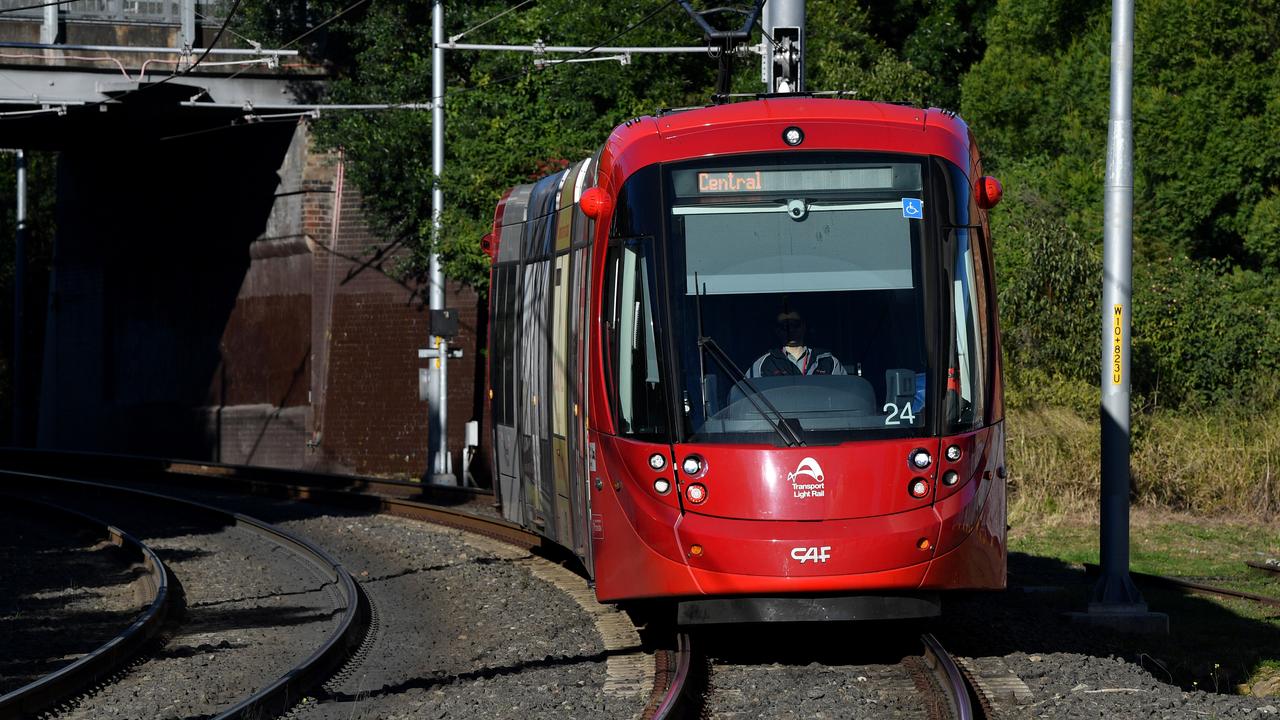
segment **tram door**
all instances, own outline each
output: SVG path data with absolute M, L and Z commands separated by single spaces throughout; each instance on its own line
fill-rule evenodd
M 550 422 L 549 411 L 553 402 L 550 391 L 551 299 L 555 200 L 562 174 L 548 176 L 534 185 L 529 204 L 529 220 L 525 223 L 524 238 L 525 262 L 523 266 L 525 285 L 523 297 L 519 392 L 521 400 L 520 455 L 520 478 L 526 504 L 523 523 L 555 538 L 554 492 L 552 487 Z
M 555 227 L 551 338 L 552 408 L 552 456 L 553 490 L 551 497 L 554 505 L 556 540 L 565 546 L 573 547 L 576 536 L 571 509 L 569 428 L 572 409 L 569 397 L 569 305 L 571 282 L 571 257 L 569 253 L 573 215 L 573 202 L 576 174 L 565 172 L 552 222 Z
M 571 517 L 573 521 L 573 549 L 583 560 L 586 568 L 592 568 L 589 534 L 590 503 L 588 487 L 586 435 L 587 409 L 587 391 L 586 372 L 588 297 L 591 224 L 577 205 L 583 190 L 589 183 L 593 161 L 588 158 L 569 170 L 575 183 L 571 201 L 571 227 L 569 255 L 571 262 L 568 321 L 569 352 L 567 413 L 569 422 L 569 480 Z
M 504 518 L 515 523 L 525 523 L 525 498 L 520 483 L 520 444 L 519 440 L 521 384 L 519 366 L 522 326 L 521 315 L 524 292 L 522 265 L 523 234 L 532 185 L 521 185 L 512 190 L 503 217 L 495 278 L 498 287 L 493 289 L 491 296 L 495 311 L 492 356 L 495 361 L 491 367 L 491 386 L 493 390 L 494 454 L 498 484 Z

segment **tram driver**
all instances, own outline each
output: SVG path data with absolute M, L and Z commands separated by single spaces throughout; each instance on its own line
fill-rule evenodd
M 840 361 L 828 350 L 807 346 L 805 342 L 806 325 L 800 313 L 793 311 L 784 311 L 777 316 L 776 333 L 782 345 L 768 351 L 753 363 L 747 375 L 752 378 L 792 375 L 847 375 L 846 370 Z

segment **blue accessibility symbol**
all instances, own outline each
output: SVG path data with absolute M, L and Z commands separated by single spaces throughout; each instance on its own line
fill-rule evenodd
M 904 218 L 911 219 L 923 219 L 923 200 L 916 198 L 902 198 L 902 213 Z

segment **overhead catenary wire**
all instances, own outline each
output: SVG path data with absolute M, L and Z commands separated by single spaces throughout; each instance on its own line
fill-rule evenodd
M 561 62 L 557 63 L 553 67 L 563 65 L 572 60 L 587 56 L 604 48 L 619 38 L 643 26 L 663 11 L 676 4 L 677 0 L 668 0 L 638 20 L 604 41 L 583 50 Z M 548 69 L 544 68 L 533 67 L 532 69 L 517 73 L 513 73 L 481 85 L 453 90 L 451 94 L 458 95 L 487 89 L 529 76 L 534 72 Z M 433 102 L 442 101 L 445 96 L 428 98 Z M 440 47 L 448 49 L 447 44 Z
M 327 110 L 350 111 L 375 111 L 405 109 L 412 110 L 420 110 L 433 109 L 434 103 L 443 99 L 444 95 L 437 97 L 432 97 L 425 102 L 392 104 L 289 106 L 320 111 Z M 676 3 L 676 0 L 668 0 L 640 19 L 598 44 L 587 48 L 575 55 L 554 64 L 559 65 L 586 56 L 646 24 L 660 13 Z M 536 68 L 516 73 L 500 78 L 481 86 L 453 90 L 451 94 L 457 95 L 483 89 L 488 89 L 527 76 L 532 73 L 546 68 Z M 160 141 L 173 140 L 255 124 L 243 118 L 239 118 L 226 125 L 164 137 Z M 328 22 L 367 0 L 359 1 L 331 18 Z M 198 103 L 191 101 L 185 104 L 212 107 L 212 103 Z M 256 106 L 259 110 L 268 109 L 264 106 Z M 313 113 L 312 118 L 319 116 Z
M 331 16 L 315 26 L 307 30 L 283 45 L 281 49 L 286 50 L 306 37 L 340 18 L 360 6 L 368 2 L 370 0 L 358 0 Z M 247 70 L 247 68 L 229 75 L 228 80 L 234 79 Z
M 256 50 L 260 51 L 262 46 L 260 42 L 254 40 L 235 31 L 234 29 L 228 28 L 228 31 L 234 36 L 244 41 Z M 196 16 L 203 20 L 210 20 L 217 19 L 205 15 L 197 10 L 193 10 Z
M 503 11 L 478 24 L 471 27 L 458 34 L 449 37 L 449 42 L 453 43 L 470 33 L 493 22 L 498 19 L 512 12 L 530 4 L 534 0 L 522 0 L 524 1 Z

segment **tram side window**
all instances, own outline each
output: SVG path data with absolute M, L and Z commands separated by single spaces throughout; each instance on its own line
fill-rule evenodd
M 950 359 L 947 372 L 946 420 L 949 432 L 959 432 L 982 425 L 985 419 L 990 348 L 986 315 L 989 306 L 981 251 L 976 230 L 962 227 L 952 230 L 951 244 L 955 252 L 950 292 L 953 311 L 951 321 L 952 330 Z
M 666 393 L 659 361 L 658 334 L 655 324 L 656 308 L 656 279 L 653 258 L 653 239 L 645 237 L 615 240 L 616 245 L 610 249 L 607 285 L 609 344 L 612 375 L 614 381 L 615 415 L 619 434 L 664 440 L 667 432 Z
M 517 322 L 518 295 L 516 282 L 518 265 L 510 264 L 498 267 L 495 277 L 497 287 L 495 299 L 498 315 L 493 334 L 495 347 L 494 352 L 499 361 L 491 379 L 495 392 L 494 421 L 508 426 L 513 423 L 514 414 L 512 408 L 514 390 L 510 382 L 516 350 L 514 333 Z

